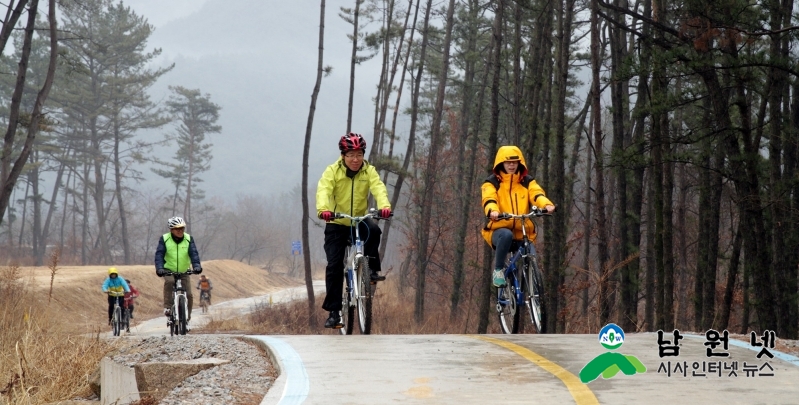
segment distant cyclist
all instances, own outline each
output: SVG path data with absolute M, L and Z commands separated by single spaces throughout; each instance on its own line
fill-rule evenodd
M 159 240 L 155 255 L 156 274 L 162 278 L 170 272 L 181 273 L 180 279 L 182 284 L 187 287 L 186 292 L 188 300 L 188 314 L 187 321 L 191 319 L 193 300 L 192 291 L 189 287 L 190 283 L 189 269 L 193 269 L 193 274 L 200 274 L 202 270 L 200 259 L 195 243 L 195 239 L 185 232 L 186 223 L 182 217 L 172 217 L 167 221 L 170 232 L 163 235 Z M 164 315 L 169 317 L 172 304 L 172 296 L 175 283 L 174 277 L 165 277 L 163 292 Z
M 119 302 L 120 307 L 124 305 L 124 294 L 130 292 L 130 288 L 127 282 L 119 274 L 117 269 L 112 267 L 108 271 L 108 276 L 104 281 L 102 287 L 102 291 L 108 295 L 108 323 L 111 324 L 113 313 L 115 303 Z
M 512 242 L 522 239 L 521 220 L 499 219 L 499 215 L 503 213 L 516 214 L 528 214 L 532 205 L 551 213 L 555 210 L 555 206 L 546 196 L 544 191 L 532 177 L 528 175 L 528 170 L 524 159 L 519 148 L 515 146 L 501 146 L 498 151 L 495 158 L 493 173 L 486 179 L 481 188 L 483 209 L 489 220 L 482 231 L 483 236 L 487 243 L 496 249 L 494 270 L 492 275 L 493 285 L 497 287 L 503 287 L 506 283 L 503 271 L 507 254 L 511 247 Z M 530 221 L 528 229 L 532 229 L 530 236 L 531 241 L 536 240 L 535 225 Z
M 132 280 L 128 279 L 126 280 L 130 289 L 130 292 L 126 292 L 124 296 L 124 306 L 128 311 L 130 319 L 134 319 L 133 313 L 134 309 L 135 299 L 139 297 L 140 294 L 138 289 L 133 285 Z
M 366 142 L 360 134 L 350 133 L 340 138 L 338 145 L 342 156 L 337 161 L 326 168 L 318 182 L 316 200 L 317 216 L 326 222 L 324 249 L 327 257 L 326 278 L 326 296 L 322 308 L 330 312 L 324 328 L 340 328 L 344 326 L 341 319 L 344 258 L 345 250 L 353 234 L 350 219 L 334 219 L 335 212 L 345 213 L 351 216 L 364 216 L 367 211 L 367 199 L 370 192 L 376 200 L 379 216 L 387 219 L 391 213 L 391 206 L 388 199 L 386 186 L 381 180 L 376 169 L 365 160 Z M 371 270 L 371 282 L 375 283 L 386 279 L 380 274 L 381 266 L 379 255 L 379 247 L 381 231 L 375 222 L 369 220 L 360 223 L 359 232 L 364 239 L 364 253 L 368 258 L 368 265 Z
M 196 288 L 200 290 L 201 298 L 203 293 L 207 294 L 208 304 L 211 305 L 211 295 L 212 285 L 211 280 L 204 275 L 201 275 Z

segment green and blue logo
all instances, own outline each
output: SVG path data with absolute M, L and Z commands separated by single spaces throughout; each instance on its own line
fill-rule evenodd
M 605 379 L 609 379 L 613 377 L 620 371 L 627 375 L 632 375 L 646 372 L 646 368 L 635 356 L 612 352 L 607 352 L 598 356 L 585 365 L 580 372 L 580 380 L 584 383 L 588 383 L 596 379 L 601 375 Z M 618 325 L 611 323 L 602 328 L 599 333 L 599 343 L 608 350 L 615 350 L 619 348 L 623 345 L 625 338 L 624 332 Z
M 624 333 L 622 329 L 615 324 L 611 323 L 602 328 L 599 333 L 599 341 L 605 349 L 613 350 L 618 349 L 624 342 Z

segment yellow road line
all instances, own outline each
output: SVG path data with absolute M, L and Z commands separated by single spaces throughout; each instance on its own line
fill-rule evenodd
M 504 340 L 485 336 L 470 335 L 470 337 L 492 343 L 513 351 L 557 377 L 564 383 L 575 401 L 577 405 L 598 405 L 599 403 L 593 392 L 589 389 L 587 385 L 582 383 L 579 378 L 565 369 L 540 355 L 526 348 Z

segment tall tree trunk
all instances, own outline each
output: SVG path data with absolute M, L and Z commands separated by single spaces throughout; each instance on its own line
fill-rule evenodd
M 117 117 L 114 118 L 114 164 L 115 186 L 115 190 L 121 226 L 121 236 L 123 244 L 123 263 L 127 265 L 131 264 L 131 259 L 130 244 L 128 236 L 127 214 L 125 208 L 123 196 L 122 175 L 122 171 L 119 153 L 119 149 L 121 140 L 119 123 Z M 187 197 L 187 202 L 191 199 Z
M 31 50 L 31 45 L 38 7 L 38 0 L 32 0 L 28 12 L 29 17 L 24 32 L 24 36 L 16 83 L 9 107 L 9 116 L 8 127 L 4 137 L 3 149 L 0 158 L 0 212 L 5 212 L 19 176 L 25 163 L 28 159 L 43 116 L 42 109 L 53 83 L 58 52 L 57 33 L 57 27 L 55 15 L 55 0 L 49 0 L 48 16 L 50 39 L 50 51 L 48 68 L 44 83 L 38 93 L 30 117 L 30 124 L 19 155 L 14 159 L 12 152 L 14 143 L 17 138 L 17 126 L 19 121 L 21 101 L 24 88 L 28 62 Z M 13 26 L 6 31 L 7 23 L 0 32 L 0 39 L 4 48 L 6 39 L 2 36 L 10 32 Z M 9 18 L 19 18 L 15 11 Z M 22 1 L 17 5 L 20 12 L 22 4 L 26 2 Z M 13 167 L 10 163 L 14 160 Z
M 416 28 L 420 0 L 416 0 L 416 5 L 413 22 L 409 39 L 407 51 L 405 55 L 401 77 L 399 85 L 397 89 L 397 96 L 393 111 L 392 127 L 390 134 L 390 146 L 388 155 L 388 159 L 392 159 L 395 137 L 395 133 L 401 96 L 404 87 L 405 77 L 407 70 L 410 57 L 410 52 L 413 45 L 413 39 Z M 380 257 L 384 257 L 391 225 L 391 221 L 385 221 L 384 227 L 381 238 L 380 249 Z M 395 186 L 392 196 L 392 207 L 396 207 L 399 200 L 399 195 Z M 387 183 L 388 175 L 387 171 L 384 177 L 384 183 Z M 399 173 L 396 185 L 400 185 L 399 177 L 404 175 Z M 398 47 L 398 54 L 401 50 L 401 47 Z M 408 168 L 404 165 L 403 171 Z
M 545 229 L 550 237 L 546 242 L 550 260 L 547 268 L 549 272 L 547 294 L 547 307 L 550 314 L 559 314 L 562 298 L 559 293 L 565 282 L 565 267 L 567 219 L 570 205 L 566 200 L 565 165 L 565 131 L 566 97 L 568 81 L 572 23 L 575 0 L 561 0 L 558 15 L 557 37 L 554 72 L 554 106 L 553 110 L 555 131 L 552 178 L 553 187 L 549 191 L 552 200 L 566 208 L 563 212 L 551 218 L 550 224 Z M 547 320 L 549 331 L 565 333 L 565 322 L 556 316 L 550 316 Z
M 443 115 L 445 94 L 450 60 L 450 49 L 452 37 L 454 11 L 455 7 L 455 0 L 450 0 L 447 14 L 441 72 L 439 80 L 431 132 L 431 143 L 428 161 L 425 171 L 426 172 L 422 201 L 422 211 L 420 227 L 420 241 L 418 261 L 418 275 L 416 297 L 415 318 L 417 323 L 421 323 L 424 318 L 424 301 L 426 272 L 428 261 L 428 252 L 429 232 L 434 194 L 438 171 L 438 155 L 441 148 L 441 123 Z
M 521 58 L 522 36 L 522 1 L 516 1 L 514 8 L 514 32 L 513 55 L 513 76 L 514 84 L 513 89 L 514 93 L 512 110 L 513 128 L 513 145 L 520 145 L 522 141 L 521 108 L 522 102 L 522 88 L 523 84 L 521 76 Z
M 30 157 L 31 162 L 33 167 L 28 171 L 28 181 L 31 185 L 32 191 L 31 201 L 33 206 L 32 213 L 33 218 L 31 234 L 32 238 L 32 254 L 35 258 L 35 262 L 37 266 L 42 266 L 43 260 L 40 261 L 39 252 L 41 248 L 42 220 L 41 221 L 42 213 L 41 207 L 42 201 L 42 195 L 39 189 L 39 158 L 38 150 L 34 150 Z
M 419 64 L 412 94 L 411 111 L 411 122 L 409 132 L 407 150 L 404 159 L 402 169 L 397 177 L 395 189 L 392 195 L 391 204 L 392 207 L 397 207 L 398 202 L 401 195 L 401 191 L 415 146 L 416 130 L 419 110 L 418 99 L 420 91 L 421 79 L 425 61 L 428 42 L 428 31 L 432 0 L 428 0 L 423 23 L 422 41 L 420 48 Z M 385 246 L 391 227 L 391 221 L 387 221 L 380 244 Z
M 673 158 L 673 147 L 670 142 L 668 132 L 669 126 L 667 120 L 667 115 L 663 113 L 663 138 L 668 142 L 665 147 L 667 154 L 664 162 L 663 205 L 663 255 L 664 277 L 664 312 L 663 317 L 665 330 L 674 330 L 674 266 L 673 243 L 673 191 L 674 187 Z
M 83 180 L 82 206 L 81 241 L 81 264 L 84 265 L 88 264 L 89 259 L 87 249 L 89 241 L 88 242 L 89 210 L 89 185 L 90 163 L 84 163 Z
M 647 186 L 644 181 L 646 166 L 646 149 L 645 129 L 648 112 L 649 65 L 652 44 L 650 38 L 651 24 L 643 24 L 643 31 L 646 39 L 642 39 L 639 43 L 640 51 L 641 69 L 638 77 L 637 98 L 633 116 L 636 120 L 632 137 L 634 152 L 638 159 L 637 163 L 633 169 L 632 182 L 630 186 L 630 200 L 632 214 L 627 217 L 630 222 L 629 228 L 630 234 L 630 246 L 641 253 L 641 223 L 644 195 Z M 630 273 L 639 278 L 642 270 L 641 265 L 644 255 L 639 255 L 639 259 L 631 264 Z M 651 18 L 651 0 L 644 0 L 643 9 L 644 18 Z M 652 308 L 645 304 L 645 318 L 644 323 L 646 330 L 653 331 L 653 319 L 646 317 L 646 308 Z M 630 313 L 638 307 L 638 287 L 635 291 L 635 308 L 630 308 Z M 645 284 L 643 288 L 648 297 L 646 302 L 650 302 L 652 296 L 647 292 Z M 647 262 L 651 261 L 647 255 Z M 646 284 L 646 275 L 643 276 Z
M 383 147 L 385 140 L 385 123 L 387 112 L 389 97 L 393 89 L 393 83 L 399 63 L 405 33 L 410 15 L 413 0 L 409 0 L 408 8 L 402 30 L 400 31 L 399 40 L 396 48 L 394 60 L 390 68 L 391 72 L 383 86 L 381 97 L 379 117 L 376 124 L 376 134 L 379 133 L 379 145 L 377 153 L 382 156 L 383 154 Z M 395 0 L 390 0 L 390 4 L 388 14 L 388 21 L 386 25 L 386 31 L 384 47 L 385 51 L 384 56 L 385 70 L 388 75 L 389 65 L 388 67 L 390 41 L 391 23 L 393 19 Z
M 463 100 L 460 124 L 460 139 L 458 143 L 458 170 L 456 190 L 456 195 L 461 196 L 458 200 L 459 208 L 458 226 L 456 231 L 453 282 L 453 288 L 450 299 L 451 304 L 450 313 L 450 319 L 454 320 L 457 316 L 462 292 L 461 290 L 464 278 L 464 260 L 467 231 L 471 210 L 473 192 L 475 161 L 479 128 L 475 127 L 470 137 L 470 129 L 474 91 L 473 87 L 477 55 L 476 50 L 477 37 L 478 33 L 476 21 L 478 16 L 479 6 L 477 0 L 469 0 L 469 26 L 466 51 L 466 60 L 463 87 Z M 468 142 L 469 158 L 465 156 Z
M 189 125 L 187 129 L 189 134 L 189 144 L 188 157 L 189 155 L 188 164 L 186 186 L 186 192 L 183 215 L 187 224 L 187 231 L 189 231 L 191 227 L 191 210 L 192 192 L 194 176 L 194 153 L 196 145 L 196 137 L 195 128 L 191 127 L 194 125 Z
M 581 313 L 584 317 L 588 314 L 589 298 L 589 293 L 591 277 L 590 272 L 590 252 L 592 228 L 591 209 L 592 206 L 591 201 L 592 191 L 591 184 L 592 158 L 594 154 L 591 149 L 591 137 L 593 133 L 593 119 L 589 123 L 589 129 L 586 135 L 587 142 L 586 153 L 585 184 L 584 188 L 585 198 L 583 238 L 583 262 L 582 266 L 584 271 L 582 279 L 585 285 L 581 293 Z M 588 324 L 590 332 L 593 325 Z M 589 92 L 589 98 L 591 97 Z
M 487 243 L 482 245 L 483 247 L 482 253 L 483 259 L 481 269 L 485 270 L 478 274 L 479 290 L 478 307 L 478 324 L 477 333 L 481 334 L 486 333 L 489 321 L 489 317 L 491 300 L 491 272 L 486 270 L 491 268 L 493 260 L 493 250 Z M 478 132 L 482 127 L 485 97 L 485 91 L 488 84 L 488 77 L 491 70 L 489 63 L 493 60 L 493 53 L 498 51 L 492 37 L 488 51 L 486 60 L 483 66 L 483 72 L 481 82 L 481 88 L 477 100 L 477 114 L 475 118 L 475 131 Z M 490 167 L 492 160 L 491 151 L 489 151 L 487 157 Z M 475 132 L 473 142 L 476 142 L 477 135 Z M 492 148 L 496 149 L 496 143 Z
M 541 9 L 535 24 L 535 30 L 530 45 L 530 69 L 529 102 L 528 106 L 529 116 L 529 133 L 524 152 L 532 163 L 537 159 L 539 123 L 541 116 L 539 112 L 544 106 L 542 99 L 544 98 L 543 89 L 546 76 L 544 70 L 544 64 L 551 60 L 549 56 L 550 50 L 545 45 L 551 45 L 553 10 L 553 2 L 548 0 L 540 0 L 538 4 Z M 535 176 L 537 166 L 531 164 L 530 175 Z
M 491 61 L 493 76 L 491 90 L 491 117 L 489 133 L 489 143 L 487 153 L 487 165 L 486 172 L 492 173 L 494 157 L 498 148 L 498 128 L 500 111 L 499 108 L 499 90 L 501 70 L 502 31 L 503 25 L 504 0 L 496 0 L 494 14 L 494 23 L 492 29 L 493 36 L 492 43 L 493 54 L 491 56 Z M 481 282 L 480 290 L 482 294 L 480 317 L 478 328 L 478 333 L 486 333 L 488 322 L 488 300 L 490 292 L 490 286 L 491 280 L 490 272 L 486 271 L 481 278 Z M 493 252 L 487 245 L 484 249 L 484 264 L 489 262 Z M 490 266 L 484 266 L 485 269 L 492 268 Z
M 316 328 L 315 303 L 315 297 L 313 285 L 310 251 L 309 228 L 310 214 L 308 190 L 308 179 L 309 153 L 313 122 L 316 106 L 317 98 L 320 90 L 323 72 L 324 28 L 325 4 L 325 0 L 320 0 L 320 18 L 318 52 L 317 74 L 314 88 L 312 92 L 303 150 L 302 175 L 302 196 L 303 214 L 301 226 L 303 248 L 304 270 L 306 289 L 308 300 L 308 317 L 309 327 L 312 331 Z
M 347 123 L 347 128 L 345 133 L 351 132 L 354 87 L 355 75 L 355 67 L 357 63 L 358 32 L 360 5 L 364 0 L 355 0 L 355 4 L 353 24 L 352 48 L 351 61 L 349 93 Z
M 618 197 L 618 207 L 614 210 L 617 214 L 619 242 L 614 262 L 621 263 L 627 259 L 631 252 L 629 244 L 629 229 L 627 195 L 627 168 L 625 164 L 625 117 L 628 113 L 623 94 L 624 90 L 624 80 L 622 71 L 625 57 L 626 43 L 625 31 L 621 28 L 611 28 L 611 86 L 612 114 L 613 134 L 612 153 L 614 164 L 614 172 Z M 621 328 L 625 330 L 634 330 L 636 317 L 635 276 L 632 272 L 633 268 L 629 265 L 625 265 L 618 268 L 621 294 L 619 318 Z M 626 22 L 617 10 L 613 15 L 614 20 L 619 24 L 626 26 Z M 622 8 L 622 0 L 615 0 L 615 5 Z
M 594 142 L 596 185 L 596 203 L 595 207 L 597 230 L 597 247 L 599 279 L 599 292 L 600 324 L 605 324 L 610 316 L 610 303 L 607 299 L 609 291 L 606 278 L 606 267 L 609 261 L 608 244 L 609 231 L 605 213 L 604 167 L 603 144 L 600 97 L 601 97 L 599 72 L 600 68 L 599 18 L 598 14 L 599 8 L 597 0 L 591 0 L 591 25 L 590 32 L 591 42 L 590 46 L 592 73 L 592 83 L 591 94 L 593 98 L 592 105 L 592 120 L 594 128 Z
M 734 237 L 728 270 L 726 283 L 723 301 L 721 309 L 721 313 L 718 326 L 719 330 L 723 330 L 728 329 L 733 300 L 734 291 L 738 272 L 739 263 L 742 241 L 742 225 L 739 223 Z

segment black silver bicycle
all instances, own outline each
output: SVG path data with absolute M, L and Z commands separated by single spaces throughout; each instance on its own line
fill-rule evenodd
M 504 271 L 506 280 L 505 286 L 497 288 L 496 307 L 502 331 L 507 334 L 517 334 L 520 328 L 522 310 L 526 305 L 532 323 L 538 333 L 546 333 L 546 314 L 544 300 L 544 278 L 538 263 L 535 246 L 528 238 L 527 227 L 532 218 L 551 214 L 532 206 L 531 213 L 518 215 L 504 213 L 499 215 L 498 219 L 521 219 L 523 239 L 519 241 L 514 241 L 512 247 L 517 247 L 516 251 L 508 261 Z
M 119 336 L 122 330 L 129 332 L 129 316 L 128 312 L 120 303 L 120 301 L 124 300 L 124 295 L 118 295 L 109 291 L 108 295 L 114 298 L 114 305 L 112 315 L 112 320 L 111 320 L 113 336 Z
M 181 278 L 184 275 L 196 274 L 192 271 L 188 271 L 184 273 L 171 272 L 167 270 L 165 277 L 173 276 L 175 281 L 173 292 L 173 302 L 168 319 L 167 324 L 170 330 L 171 336 L 180 335 L 185 335 L 188 331 L 188 317 L 189 313 L 187 293 L 185 288 L 182 283 Z

